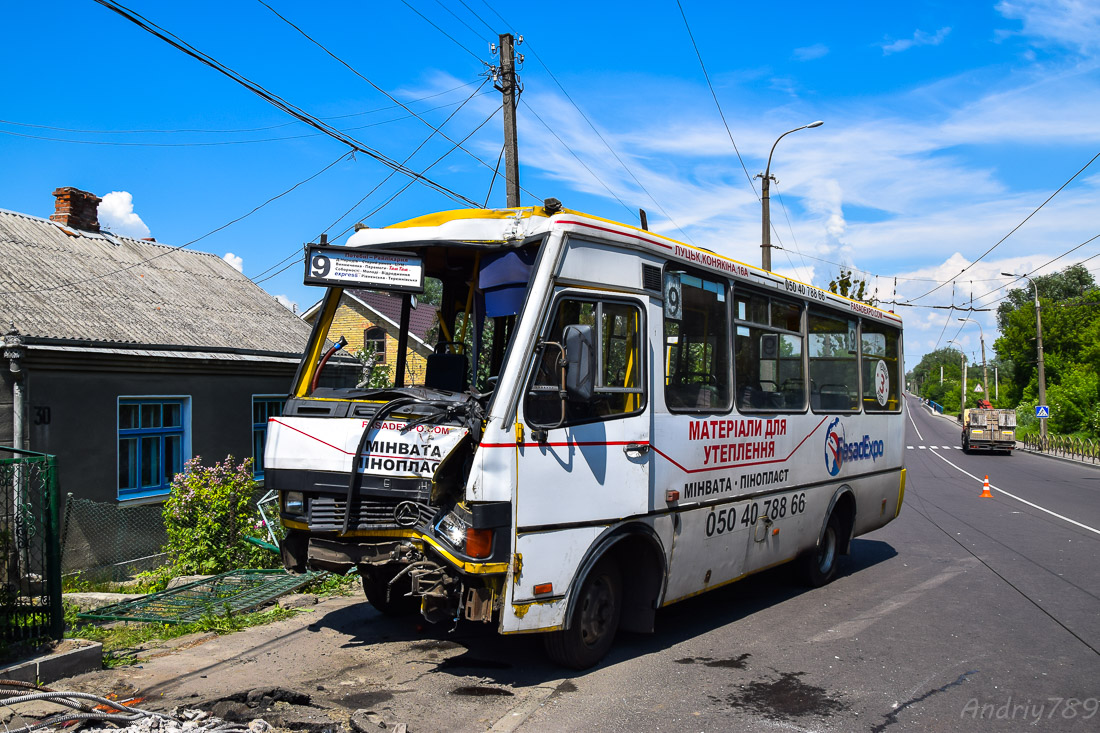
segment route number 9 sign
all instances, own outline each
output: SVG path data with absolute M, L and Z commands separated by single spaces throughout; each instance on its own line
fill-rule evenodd
M 393 291 L 424 292 L 424 270 L 421 258 L 411 255 L 320 245 L 308 245 L 306 252 L 304 283 L 308 285 L 380 289 Z

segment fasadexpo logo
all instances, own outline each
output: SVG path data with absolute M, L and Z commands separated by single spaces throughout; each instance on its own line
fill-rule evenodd
M 869 435 L 865 435 L 858 442 L 848 443 L 845 438 L 845 429 L 838 416 L 828 426 L 826 433 L 824 448 L 824 456 L 826 469 L 831 476 L 837 476 L 844 464 L 851 461 L 870 460 L 874 461 L 884 455 L 884 440 L 873 440 Z

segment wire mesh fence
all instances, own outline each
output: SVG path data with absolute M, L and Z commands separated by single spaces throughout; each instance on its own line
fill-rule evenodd
M 62 516 L 61 567 L 64 577 L 80 574 L 83 579 L 94 582 L 115 582 L 128 579 L 140 572 L 154 569 L 168 562 L 168 556 L 164 549 L 167 539 L 160 504 L 129 506 L 77 498 L 68 493 Z
M 0 584 L 0 641 L 5 647 L 14 644 L 32 644 L 61 636 L 64 624 L 62 609 L 56 468 L 54 456 L 0 447 Z

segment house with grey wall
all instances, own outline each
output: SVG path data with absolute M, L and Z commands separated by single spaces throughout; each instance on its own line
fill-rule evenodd
M 280 413 L 310 331 L 310 326 L 218 256 L 149 240 L 137 240 L 101 230 L 97 218 L 98 197 L 71 187 L 55 190 L 55 213 L 48 219 L 0 209 L 0 333 L 4 342 L 0 364 L 0 445 L 57 455 L 61 490 L 97 502 L 143 503 L 164 500 L 173 477 L 193 455 L 209 463 L 231 454 L 239 459 L 255 456 L 260 476 L 267 418 Z

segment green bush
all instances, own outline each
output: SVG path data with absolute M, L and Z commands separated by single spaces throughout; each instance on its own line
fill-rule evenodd
M 201 465 L 201 457 L 197 456 L 185 464 L 184 472 L 176 475 L 163 514 L 168 541 L 167 550 L 175 575 L 214 574 L 242 568 L 265 568 L 278 566 L 279 556 L 245 541 L 246 537 L 266 539 L 265 527 L 253 502 L 256 486 L 252 472 L 252 458 L 246 459 L 236 466 L 231 455 L 209 467 Z

